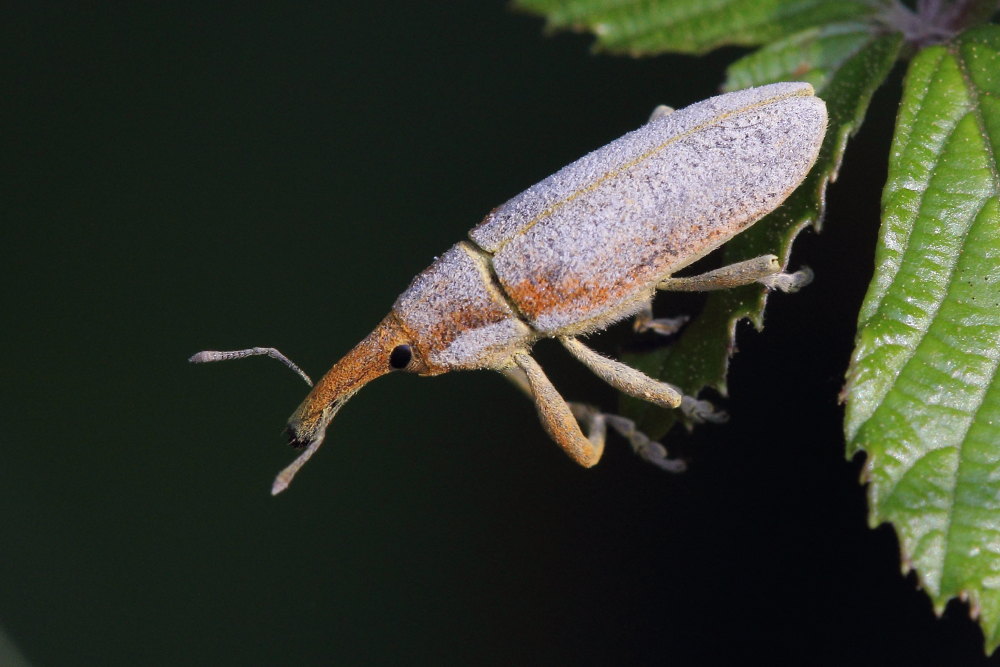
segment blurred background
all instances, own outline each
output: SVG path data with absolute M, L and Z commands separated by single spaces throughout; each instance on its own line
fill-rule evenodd
M 641 124 L 657 103 L 681 106 L 714 94 L 736 49 L 701 58 L 624 59 L 592 54 L 585 35 L 544 36 L 542 20 L 512 12 L 503 2 L 253 3 L 221 7 L 179 2 L 116 4 L 39 1 L 3 10 L 2 202 L 5 332 L 0 418 L 5 427 L 0 482 L 0 622 L 8 638 L 0 663 L 45 665 L 724 664 L 740 659 L 803 664 L 985 664 L 979 632 L 956 603 L 938 621 L 914 580 L 900 575 L 896 540 L 888 528 L 868 529 L 859 462 L 844 461 L 837 396 L 850 352 L 856 314 L 868 280 L 899 75 L 882 91 L 831 192 L 824 232 L 802 234 L 791 263 L 814 268 L 817 281 L 802 294 L 771 298 L 763 335 L 743 325 L 730 379 L 729 424 L 672 433 L 666 444 L 689 461 L 690 472 L 674 477 L 642 462 L 615 438 L 597 469 L 580 470 L 545 436 L 529 403 L 495 373 L 457 373 L 430 380 L 398 375 L 375 382 L 339 414 L 322 449 L 283 496 L 268 495 L 272 476 L 294 457 L 279 433 L 308 388 L 271 359 L 192 367 L 185 359 L 197 350 L 275 345 L 317 377 L 375 325 L 409 281 L 492 208 L 570 161 Z M 614 408 L 616 396 L 554 345 L 540 344 L 537 356 L 565 395 Z M 617 327 L 596 345 L 616 355 L 629 338 L 627 327 Z M 661 299 L 656 310 L 663 316 L 698 306 Z

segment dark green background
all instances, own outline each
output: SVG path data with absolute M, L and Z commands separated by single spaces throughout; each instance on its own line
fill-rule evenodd
M 0 621 L 20 650 L 36 665 L 227 664 L 722 664 L 744 658 L 804 664 L 972 664 L 981 658 L 980 636 L 957 604 L 938 622 L 912 580 L 900 576 L 892 532 L 867 529 L 858 464 L 843 462 L 837 396 L 871 262 L 896 81 L 875 100 L 882 111 L 868 122 L 832 192 L 825 233 L 803 235 L 792 263 L 816 268 L 817 282 L 801 295 L 773 297 L 764 336 L 743 328 L 731 379 L 730 423 L 670 437 L 692 466 L 684 476 L 669 476 L 637 460 L 618 439 L 595 470 L 578 469 L 545 437 L 528 403 L 494 373 L 462 373 L 429 380 L 400 376 L 380 380 L 358 396 L 333 424 L 325 447 L 283 497 L 269 497 L 270 480 L 293 456 L 278 434 L 307 387 L 269 359 L 194 368 L 184 360 L 196 350 L 273 344 L 317 376 L 377 322 L 410 279 L 493 207 L 571 160 L 638 125 L 658 102 L 682 105 L 714 94 L 733 51 L 709 57 L 630 60 L 590 55 L 586 36 L 543 37 L 541 21 L 511 13 L 500 3 L 144 3 L 130 10 L 98 3 L 36 2 L 3 12 L 2 217 L 5 315 L 2 384 L 3 463 L 0 467 Z M 539 357 L 565 394 L 614 406 L 614 396 L 551 345 L 539 345 Z M 621 327 L 605 336 L 603 349 L 615 352 L 628 333 Z M 663 300 L 663 314 L 698 306 Z

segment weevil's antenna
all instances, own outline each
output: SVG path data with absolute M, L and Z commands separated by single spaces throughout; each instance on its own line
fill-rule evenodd
M 298 366 L 275 348 L 254 347 L 248 349 L 229 351 L 201 351 L 190 357 L 188 361 L 192 363 L 203 363 L 247 358 L 253 356 L 266 356 L 278 360 L 300 376 L 310 386 L 314 386 L 311 378 Z

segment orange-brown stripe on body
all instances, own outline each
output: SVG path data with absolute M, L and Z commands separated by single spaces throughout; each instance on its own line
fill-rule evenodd
M 536 251 L 546 245 L 527 235 L 512 242 L 494 260 L 503 289 L 522 314 L 537 331 L 548 335 L 584 332 L 601 328 L 634 312 L 649 299 L 656 283 L 687 264 L 694 251 L 714 248 L 732 236 L 729 228 L 696 223 L 682 228 L 671 239 L 658 242 L 652 239 L 630 238 L 623 243 L 612 245 L 581 243 L 571 259 L 575 270 L 567 271 L 562 257 L 547 265 L 552 253 Z M 506 253 L 521 251 L 529 258 L 519 262 Z

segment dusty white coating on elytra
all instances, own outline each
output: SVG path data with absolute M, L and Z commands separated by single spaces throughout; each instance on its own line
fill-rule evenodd
M 492 367 L 499 366 L 509 358 L 511 348 L 525 343 L 533 337 L 530 328 L 517 318 L 489 273 L 489 255 L 462 241 L 450 249 L 414 279 L 409 288 L 398 297 L 392 311 L 411 335 L 420 352 L 434 365 L 451 369 Z
M 791 96 L 813 96 L 813 90 L 810 84 L 799 82 L 783 82 L 724 94 L 701 101 L 671 113 L 658 116 L 645 125 L 588 154 L 539 182 L 495 209 L 468 234 L 477 245 L 491 253 L 496 253 L 503 244 L 522 231 L 548 209 L 570 197 L 578 194 L 617 168 L 642 156 L 657 147 L 702 126 L 708 126 L 733 113 L 764 104 L 773 104 Z
M 493 268 L 507 296 L 536 331 L 547 336 L 598 329 L 631 313 L 648 297 L 656 282 L 711 251 L 775 208 L 800 183 L 815 160 L 826 129 L 826 108 L 805 83 L 780 83 L 717 96 L 656 119 L 575 162 L 500 206 L 470 233 L 471 240 L 494 255 Z

